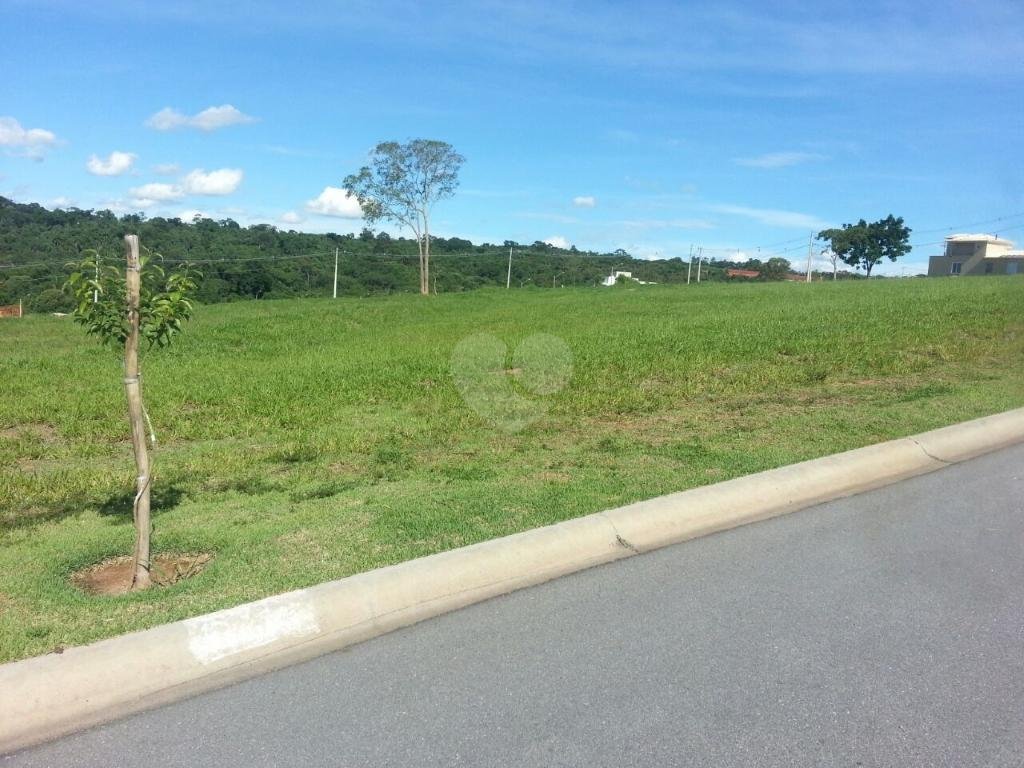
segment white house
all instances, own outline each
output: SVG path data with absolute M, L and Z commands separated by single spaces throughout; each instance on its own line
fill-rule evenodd
M 642 285 L 653 284 L 633 277 L 631 271 L 615 271 L 604 279 L 601 284 L 604 286 L 614 286 L 620 277 L 622 277 Z
M 945 252 L 941 255 L 930 256 L 928 276 L 950 275 L 1024 274 L 1024 250 L 1014 249 L 1012 241 L 986 234 L 954 234 L 945 238 Z

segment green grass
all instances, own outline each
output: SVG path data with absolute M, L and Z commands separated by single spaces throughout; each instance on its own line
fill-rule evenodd
M 155 459 L 155 550 L 210 552 L 216 557 L 201 575 L 169 588 L 118 597 L 86 597 L 68 584 L 69 573 L 130 549 L 132 466 L 118 355 L 101 349 L 67 318 L 0 320 L 0 660 L 15 659 L 148 626 L 619 505 L 1024 405 L 1024 279 L 963 279 L 562 290 L 484 291 L 425 299 L 407 295 L 373 299 L 255 302 L 202 307 L 177 346 L 144 359 L 144 392 L 160 443 Z M 451 355 L 459 340 L 483 330 L 514 346 L 536 332 L 562 337 L 573 353 L 573 372 L 567 388 L 543 399 L 548 413 L 519 433 L 497 429 L 468 408 L 451 379 Z

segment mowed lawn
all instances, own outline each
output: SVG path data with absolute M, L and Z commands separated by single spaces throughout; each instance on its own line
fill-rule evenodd
M 1024 279 L 1011 277 L 824 283 L 485 291 L 453 295 L 238 303 L 201 307 L 176 346 L 144 357 L 144 392 L 159 442 L 155 457 L 155 551 L 210 553 L 215 557 L 200 575 L 171 587 L 118 597 L 87 597 L 68 583 L 71 572 L 131 549 L 132 463 L 118 352 L 102 349 L 68 318 L 39 317 L 0 321 L 0 658 L 4 661 L 47 652 L 631 502 L 1024 405 Z M 562 391 L 536 397 L 523 387 L 511 357 L 507 384 L 547 409 L 539 419 L 517 433 L 498 428 L 469 408 L 453 382 L 451 360 L 459 340 L 484 331 L 513 348 L 535 332 L 561 337 L 572 354 L 572 374 Z

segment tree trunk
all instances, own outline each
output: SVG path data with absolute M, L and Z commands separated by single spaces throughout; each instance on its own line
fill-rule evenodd
M 425 269 L 423 239 L 420 232 L 416 231 L 417 244 L 419 259 L 419 274 L 420 290 L 421 294 L 426 294 Z
M 424 259 L 423 286 L 422 293 L 429 296 L 430 290 L 430 247 L 429 222 L 425 214 L 424 217 Z
M 151 585 L 150 566 L 150 540 L 151 530 L 150 507 L 150 470 L 140 381 L 139 352 L 140 318 L 139 310 L 140 286 L 139 240 L 137 235 L 125 235 L 126 257 L 127 263 L 126 276 L 129 332 L 125 342 L 124 365 L 124 381 L 131 427 L 132 443 L 137 469 L 136 494 L 133 506 L 133 518 L 135 530 L 135 543 L 133 555 L 133 590 L 145 589 Z

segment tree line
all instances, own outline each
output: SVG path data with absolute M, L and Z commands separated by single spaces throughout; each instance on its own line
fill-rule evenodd
M 330 295 L 333 289 L 334 251 L 339 250 L 338 295 L 361 296 L 421 290 L 420 247 L 416 240 L 367 229 L 351 234 L 310 234 L 263 224 L 243 226 L 229 218 L 220 220 L 198 218 L 188 223 L 176 218 L 148 217 L 140 213 L 118 216 L 108 210 L 48 209 L 36 203 L 24 204 L 0 197 L 0 304 L 24 302 L 27 311 L 69 311 L 73 302 L 63 287 L 69 275 L 68 262 L 80 262 L 87 251 L 97 250 L 101 263 L 120 264 L 124 234 L 136 234 L 151 249 L 170 262 L 191 261 L 204 275 L 194 297 L 201 303 Z M 513 242 L 474 244 L 467 239 L 430 236 L 432 263 L 429 290 L 443 293 L 507 284 L 509 248 L 512 252 L 511 287 L 595 286 L 614 270 L 630 271 L 640 280 L 657 283 L 686 283 L 689 264 L 682 258 L 648 260 L 635 258 L 623 249 L 608 253 L 557 248 L 540 241 L 527 244 Z M 730 261 L 705 261 L 701 280 L 724 280 L 726 267 L 744 266 Z M 788 261 L 778 260 L 764 278 L 779 279 L 789 271 Z

